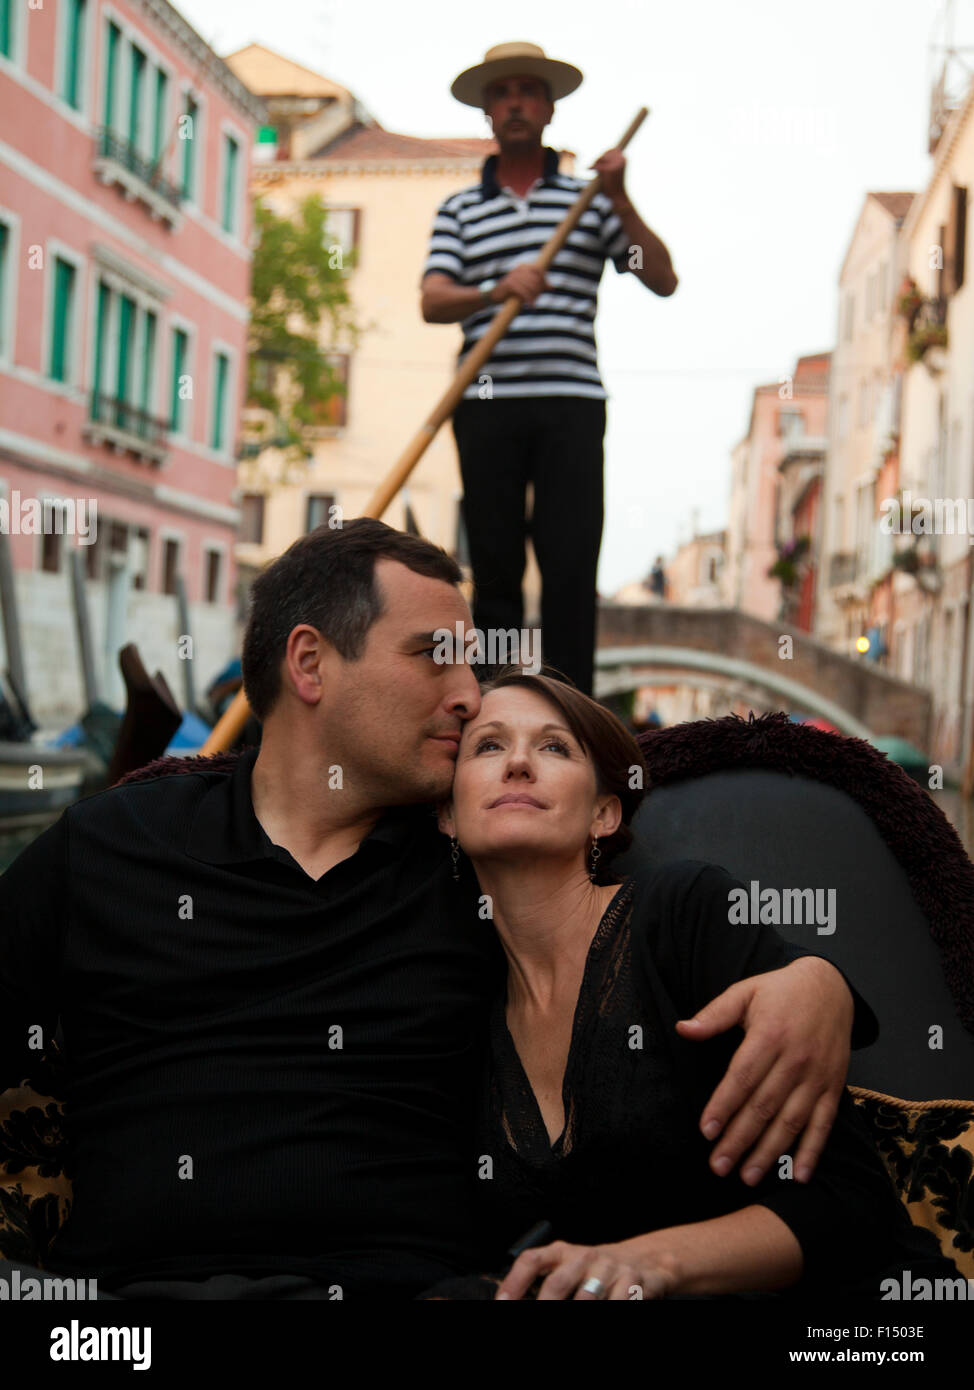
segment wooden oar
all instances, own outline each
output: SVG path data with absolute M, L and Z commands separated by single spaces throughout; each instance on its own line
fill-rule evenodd
M 362 515 L 379 519 L 402 487 L 443 423 L 451 416 L 464 393 L 509 327 L 524 302 L 516 294 L 506 299 L 486 331 L 473 347 L 457 371 L 453 381 L 374 494 Z M 588 183 L 542 249 L 534 264 L 539 270 L 546 271 L 601 186 L 601 175 L 596 174 Z M 240 690 L 211 732 L 200 751 L 205 755 L 225 750 L 239 738 L 250 712 L 245 693 Z M 650 112 L 644 106 L 638 112 L 615 147 L 621 150 L 627 146 Z

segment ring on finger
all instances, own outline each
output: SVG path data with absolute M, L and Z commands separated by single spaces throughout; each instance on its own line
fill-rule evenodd
M 593 1294 L 596 1298 L 602 1298 L 606 1291 L 606 1286 L 601 1280 L 594 1276 L 591 1276 L 584 1281 L 581 1287 L 582 1292 Z

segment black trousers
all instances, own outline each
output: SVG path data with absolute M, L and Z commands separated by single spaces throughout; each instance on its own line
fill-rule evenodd
M 533 483 L 534 497 L 531 535 L 542 579 L 542 659 L 569 676 L 582 691 L 592 694 L 596 617 L 596 575 L 603 524 L 603 447 L 606 402 L 582 397 L 549 396 L 461 400 L 453 416 L 464 493 L 463 507 L 475 587 L 474 624 L 482 630 L 523 627 L 522 583 L 526 560 L 525 502 L 527 482 Z

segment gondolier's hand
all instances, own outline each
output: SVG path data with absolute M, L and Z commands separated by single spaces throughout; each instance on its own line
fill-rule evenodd
M 517 295 L 525 304 L 532 304 L 547 286 L 547 280 L 543 272 L 531 263 L 518 264 L 494 286 L 490 297 L 500 304 L 513 295 Z
M 828 1140 L 846 1078 L 854 1009 L 852 994 L 839 971 L 823 958 L 806 956 L 778 969 L 738 981 L 708 1004 L 692 1019 L 676 1025 L 683 1038 L 704 1040 L 739 1025 L 746 1034 L 702 1114 L 700 1128 L 709 1140 L 721 1136 L 710 1157 L 710 1168 L 723 1177 L 741 1161 L 741 1179 L 750 1186 L 757 1184 L 781 1154 L 793 1153 L 795 1180 L 808 1181 Z
M 623 200 L 627 197 L 624 183 L 624 177 L 626 165 L 626 157 L 620 149 L 611 149 L 601 156 L 591 167 L 602 176 L 601 191 L 612 200 Z

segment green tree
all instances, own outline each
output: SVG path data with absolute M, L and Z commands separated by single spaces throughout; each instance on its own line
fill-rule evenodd
M 285 462 L 303 460 L 309 453 L 309 429 L 321 421 L 325 404 L 345 389 L 328 361 L 330 346 L 339 340 L 353 344 L 358 334 L 345 281 L 353 260 L 329 237 L 327 207 L 317 193 L 300 202 L 293 216 L 280 217 L 258 198 L 255 207 L 255 244 L 252 268 L 251 311 L 248 346 L 248 405 L 268 411 L 275 422 L 250 448 L 272 444 L 284 450 Z

